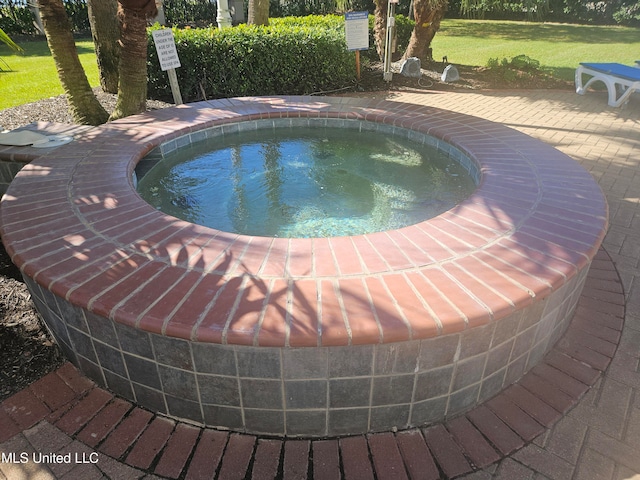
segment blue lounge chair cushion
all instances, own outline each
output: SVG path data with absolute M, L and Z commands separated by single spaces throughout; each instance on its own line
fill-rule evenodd
M 635 82 L 636 81 L 640 81 L 640 68 L 629 66 L 617 63 L 581 63 L 581 65 L 593 70 L 607 74 L 609 74 Z

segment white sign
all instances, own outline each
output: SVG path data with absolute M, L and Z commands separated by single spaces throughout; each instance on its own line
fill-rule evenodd
M 156 49 L 160 63 L 161 70 L 164 71 L 177 68 L 181 66 L 174 40 L 173 33 L 170 28 L 162 28 L 164 29 L 153 30 L 152 33 Z
M 347 48 L 349 50 L 365 50 L 369 48 L 368 11 L 362 11 L 360 12 L 349 12 L 345 13 L 345 28 Z

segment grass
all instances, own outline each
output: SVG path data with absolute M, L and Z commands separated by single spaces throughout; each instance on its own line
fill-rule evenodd
M 435 60 L 447 56 L 450 63 L 475 66 L 486 66 L 490 58 L 510 58 L 523 54 L 540 62 L 542 68 L 550 70 L 554 76 L 568 80 L 573 79 L 575 69 L 580 62 L 615 62 L 633 65 L 635 60 L 640 60 L 640 30 L 636 28 L 499 21 L 469 20 L 444 20 L 441 27 L 432 44 Z M 31 102 L 63 93 L 46 41 L 22 42 L 25 54 L 17 54 L 4 45 L 0 45 L 0 68 L 7 68 L 1 60 L 8 64 L 12 71 L 0 73 L 0 109 Z M 80 58 L 92 86 L 99 86 L 99 80 L 93 44 L 90 40 L 76 42 Z
M 540 62 L 542 68 L 550 70 L 554 76 L 573 81 L 575 69 L 580 62 L 614 62 L 633 65 L 636 60 L 640 60 L 640 29 L 611 26 L 596 26 L 544 23 L 474 20 L 444 20 L 432 44 L 434 59 L 439 60 L 446 55 L 449 62 L 463 65 L 486 66 L 489 58 L 510 58 L 523 54 Z
M 14 52 L 4 45 L 0 45 L 0 68 L 6 70 L 8 65 L 10 71 L 0 71 L 0 109 L 7 108 L 62 94 L 63 90 L 57 75 L 55 64 L 45 41 L 20 42 L 20 46 L 25 50 L 22 54 Z M 76 41 L 80 59 L 85 70 L 91 86 L 99 86 L 98 68 L 95 59 L 93 42 L 89 40 Z

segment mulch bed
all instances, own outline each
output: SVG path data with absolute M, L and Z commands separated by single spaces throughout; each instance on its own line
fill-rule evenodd
M 0 246 L 0 402 L 61 365 L 65 362 L 62 353 L 53 341 L 36 310 L 18 269 L 12 264 L 5 250 Z

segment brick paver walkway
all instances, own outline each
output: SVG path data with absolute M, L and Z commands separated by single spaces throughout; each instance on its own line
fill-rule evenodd
M 603 246 L 612 257 L 623 282 L 626 302 L 625 324 L 620 345 L 606 374 L 580 403 L 552 428 L 515 454 L 482 472 L 468 477 L 514 479 L 545 478 L 593 480 L 598 479 L 628 479 L 640 477 L 640 149 L 640 98 L 636 94 L 623 110 L 606 107 L 606 97 L 601 94 L 578 95 L 568 92 L 533 91 L 529 92 L 497 92 L 438 94 L 405 93 L 394 95 L 389 99 L 436 106 L 502 123 L 553 145 L 576 160 L 594 176 L 606 195 L 610 210 L 610 227 Z
M 219 478 L 429 478 L 439 477 L 526 479 L 630 479 L 640 475 L 640 98 L 633 98 L 625 110 L 610 109 L 603 95 L 578 96 L 570 92 L 524 92 L 404 93 L 386 95 L 388 99 L 440 107 L 497 121 L 546 141 L 578 160 L 597 179 L 609 201 L 611 226 L 604 245 L 623 281 L 625 310 L 618 277 L 607 254 L 601 251 L 594 263 L 574 324 L 545 362 L 518 385 L 461 418 L 427 429 L 326 441 L 280 440 L 206 430 L 154 416 L 96 387 L 68 364 L 0 405 L 0 478 L 79 478 L 211 478 L 216 471 Z M 40 464 L 37 452 L 64 455 Z

